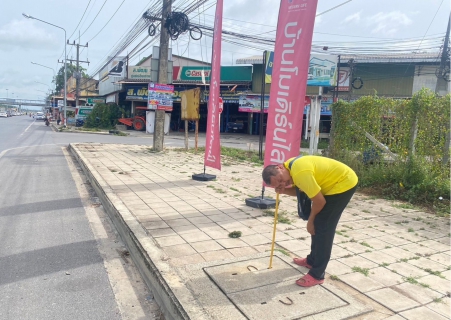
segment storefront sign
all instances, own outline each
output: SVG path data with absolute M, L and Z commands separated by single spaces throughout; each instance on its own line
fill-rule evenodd
M 101 103 L 105 103 L 105 99 L 99 98 L 87 98 L 87 104 L 94 104 Z
M 243 95 L 239 97 L 239 112 L 261 112 L 261 96 L 259 95 Z M 269 99 L 269 95 L 265 95 L 264 100 L 264 113 L 268 112 Z
M 338 90 L 339 91 L 349 91 L 350 83 L 350 68 L 348 67 L 340 67 L 339 75 Z
M 172 111 L 173 107 L 173 98 L 172 98 L 174 91 L 174 86 L 172 85 L 161 84 L 153 83 L 149 83 L 148 88 L 148 109 L 155 110 L 159 110 Z
M 130 79 L 138 79 L 151 80 L 151 68 L 149 67 L 134 66 L 130 66 L 129 68 L 128 66 L 128 73 L 127 78 Z
M 141 86 L 139 87 L 128 87 L 126 92 L 126 96 L 125 100 L 145 101 L 149 100 L 148 99 L 148 88 L 147 86 L 143 87 Z
M 126 57 L 122 56 L 123 57 L 116 57 L 111 60 L 108 65 L 108 74 L 114 76 L 124 76 L 126 63 Z M 110 59 L 112 58 L 110 57 L 109 57 Z
M 328 87 L 335 86 L 336 82 L 337 74 L 336 75 L 338 58 L 334 55 L 319 54 L 315 54 L 311 53 L 310 55 L 308 71 L 307 82 L 307 86 L 323 86 Z M 267 52 L 267 62 L 265 74 L 265 83 L 271 83 L 272 79 L 273 64 L 274 56 L 274 52 Z M 286 68 L 292 72 L 295 72 L 295 69 Z
M 197 81 L 202 82 L 203 78 L 206 82 L 210 82 L 211 70 L 210 66 L 201 67 L 203 66 L 184 66 L 179 69 L 178 76 L 175 80 L 192 81 Z M 252 67 L 248 66 L 221 66 L 221 81 L 252 81 Z M 203 73 L 204 77 L 201 77 Z

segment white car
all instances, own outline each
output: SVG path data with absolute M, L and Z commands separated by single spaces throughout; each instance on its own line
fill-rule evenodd
M 2 111 L 1 113 L 0 111 L 0 117 L 8 117 L 7 113 Z

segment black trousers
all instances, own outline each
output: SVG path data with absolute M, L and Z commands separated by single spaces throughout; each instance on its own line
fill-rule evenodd
M 308 273 L 314 278 L 320 280 L 324 279 L 326 267 L 330 259 L 334 237 L 337 225 L 342 213 L 351 199 L 357 187 L 355 187 L 343 193 L 327 196 L 325 196 L 326 203 L 322 210 L 317 214 L 314 221 L 315 235 L 311 235 L 311 251 L 307 258 L 307 262 L 312 267 Z

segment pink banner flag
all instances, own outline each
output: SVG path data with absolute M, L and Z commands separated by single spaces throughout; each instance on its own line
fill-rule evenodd
M 223 0 L 217 0 L 213 37 L 213 44 L 211 68 L 210 89 L 210 94 L 208 104 L 208 113 L 206 135 L 206 143 L 204 161 L 204 165 L 221 170 L 221 165 L 219 119 L 219 102 L 220 82 L 221 60 L 222 21 L 223 11 Z
M 316 10 L 318 0 L 281 0 L 276 37 L 272 75 L 265 147 L 265 157 L 264 162 L 265 166 L 272 164 L 280 164 L 292 157 L 299 155 L 301 141 L 304 106 L 310 54 Z

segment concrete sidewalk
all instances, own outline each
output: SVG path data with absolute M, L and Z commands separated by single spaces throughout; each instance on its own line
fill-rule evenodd
M 269 252 L 272 238 L 273 212 L 250 208 L 245 205 L 245 198 L 261 195 L 261 168 L 223 158 L 223 170 L 219 172 L 207 169 L 207 173 L 217 174 L 216 181 L 198 182 L 191 179 L 191 174 L 203 172 L 203 154 L 196 155 L 170 150 L 160 153 L 152 153 L 148 146 L 93 144 L 73 144 L 69 147 L 85 172 L 128 247 L 132 256 L 168 319 L 376 319 L 450 319 L 450 224 L 448 218 L 441 218 L 413 209 L 406 205 L 356 194 L 340 220 L 325 285 L 304 289 L 296 285 L 293 281 L 309 271 L 290 262 L 294 256 L 304 257 L 309 251 L 310 237 L 305 228 L 305 222 L 297 218 L 295 199 L 283 195 L 279 213 L 283 219 L 277 224 L 276 249 L 273 268 L 269 270 Z M 242 237 L 230 238 L 228 233 L 241 230 Z M 267 196 L 275 196 L 274 191 L 268 190 Z

